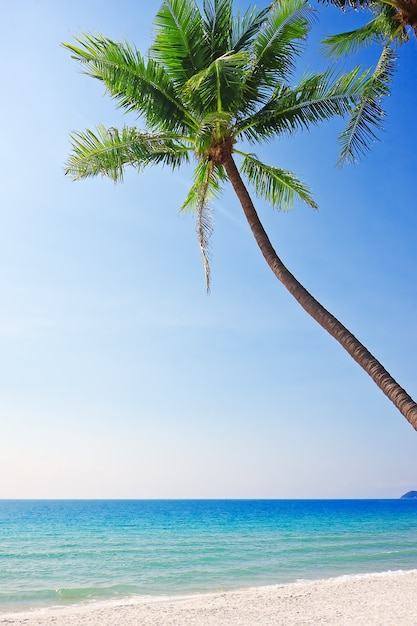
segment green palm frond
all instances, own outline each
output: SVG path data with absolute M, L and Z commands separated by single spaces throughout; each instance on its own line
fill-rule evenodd
M 258 112 L 246 120 L 239 121 L 237 133 L 242 133 L 251 141 L 264 139 L 268 140 L 279 134 L 291 134 L 298 130 L 309 127 L 336 116 L 343 116 L 351 113 L 362 94 L 368 73 L 360 73 L 360 68 L 354 68 L 351 72 L 338 76 L 332 68 L 322 73 L 304 77 L 294 88 L 282 87 L 276 92 L 270 102 Z
M 380 29 L 384 44 L 392 43 L 397 46 L 404 44 L 409 40 L 407 29 L 403 26 L 398 18 L 398 12 L 395 4 L 389 4 L 381 1 L 379 6 L 378 21 L 378 25 Z
M 231 52 L 218 58 L 202 71 L 195 74 L 187 83 L 184 87 L 184 92 L 191 102 L 193 107 L 200 108 L 202 112 L 211 111 L 222 112 L 220 111 L 233 112 L 238 111 L 243 101 L 243 78 L 249 59 L 247 54 L 243 52 L 235 53 Z
M 151 60 L 146 61 L 135 48 L 126 43 L 116 43 L 101 35 L 86 35 L 76 39 L 80 45 L 62 44 L 73 53 L 72 57 L 84 65 L 86 74 L 102 81 L 111 95 L 118 101 L 118 105 L 128 112 L 135 112 L 145 118 L 149 128 L 172 131 L 179 130 L 184 131 L 195 124 L 195 120 L 186 109 L 178 96 L 163 67 Z
M 326 45 L 326 52 L 328 56 L 339 57 L 356 53 L 361 48 L 371 45 L 373 42 L 381 39 L 380 27 L 378 23 L 378 18 L 375 18 L 360 28 L 355 30 L 330 36 L 321 42 Z
M 252 60 L 254 72 L 263 72 L 263 79 L 268 76 L 275 81 L 283 78 L 287 80 L 294 70 L 296 60 L 303 48 L 305 40 L 314 17 L 314 12 L 305 0 L 281 0 L 272 3 L 267 19 L 264 23 L 253 43 L 253 56 Z
M 195 212 L 201 204 L 209 205 L 210 201 L 220 196 L 222 192 L 222 185 L 227 179 L 223 167 L 217 165 L 207 159 L 198 162 L 194 172 L 194 182 L 180 210 L 181 212 L 186 211 Z
M 289 80 L 295 68 L 295 62 L 302 49 L 312 21 L 314 17 L 314 12 L 304 0 L 282 0 L 282 2 L 273 2 L 267 16 L 253 41 L 251 45 L 251 64 L 245 80 L 245 91 L 246 105 L 241 112 L 244 117 L 253 114 L 263 104 L 269 101 L 273 92 Z
M 342 148 L 338 163 L 353 163 L 370 149 L 370 144 L 378 140 L 375 131 L 383 129 L 382 120 L 385 114 L 381 106 L 381 99 L 388 95 L 397 57 L 395 51 L 387 45 L 383 50 L 374 72 L 369 78 L 359 102 L 353 112 L 348 125 L 339 138 Z
M 220 195 L 222 191 L 222 183 L 226 180 L 226 176 L 223 167 L 215 164 L 207 159 L 199 162 L 194 173 L 194 183 L 190 190 L 184 203 L 181 208 L 181 211 L 191 211 L 196 213 L 196 228 L 205 271 L 206 287 L 207 291 L 210 292 L 210 238 L 213 230 L 212 211 L 209 202 Z
M 266 19 L 270 8 L 266 8 L 262 10 L 255 8 L 250 8 L 242 15 L 238 12 L 232 24 L 230 48 L 237 52 L 243 50 L 247 51 L 254 37 L 258 34 Z
M 173 169 L 188 161 L 188 149 L 178 142 L 175 138 L 162 134 L 142 133 L 135 128 L 125 127 L 120 131 L 113 128 L 107 129 L 100 125 L 95 132 L 88 130 L 84 132 L 77 132 L 72 135 L 72 150 L 66 164 L 65 173 L 71 175 L 74 180 L 100 175 L 109 177 L 116 182 L 123 180 L 124 166 L 130 165 L 140 170 L 150 164 L 161 164 L 169 166 Z
M 288 209 L 292 208 L 295 198 L 297 197 L 314 208 L 318 207 L 313 199 L 310 190 L 291 172 L 262 163 L 254 155 L 246 154 L 242 163 L 241 170 L 253 186 L 257 195 L 265 199 L 276 208 L 281 209 Z
M 172 81 L 181 86 L 197 72 L 203 69 L 211 61 L 205 42 L 202 17 L 195 0 L 164 0 L 154 20 L 155 32 L 155 39 L 150 51 L 151 56 L 162 65 Z
M 392 44 L 400 45 L 408 41 L 408 36 L 407 31 L 399 19 L 398 4 L 393 0 L 332 0 L 328 1 L 322 0 L 318 0 L 327 4 L 332 4 L 344 10 L 347 8 L 362 9 L 367 9 L 374 17 L 369 22 L 355 30 L 328 37 L 322 41 L 328 48 L 328 54 L 337 57 L 357 53 L 361 48 L 369 46 L 371 43 L 376 42 L 385 46 Z
M 385 45 L 395 41 L 400 44 L 404 41 L 406 34 L 396 18 L 396 9 L 392 6 L 380 3 L 375 12 L 375 17 L 363 26 L 354 30 L 338 34 L 325 38 L 322 42 L 326 47 L 326 54 L 336 58 L 358 53 L 360 49 L 371 45 L 374 42 Z
M 208 46 L 211 51 L 211 56 L 212 60 L 231 51 L 231 41 L 233 18 L 232 10 L 233 6 L 232 0 L 204 0 L 203 5 L 203 14 L 204 30 Z

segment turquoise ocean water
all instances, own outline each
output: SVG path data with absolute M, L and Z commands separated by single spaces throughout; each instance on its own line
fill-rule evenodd
M 0 501 L 0 612 L 142 595 L 180 595 L 361 573 L 417 569 L 417 500 L 369 500 L 325 501 L 315 500 L 141 501 L 14 501 Z

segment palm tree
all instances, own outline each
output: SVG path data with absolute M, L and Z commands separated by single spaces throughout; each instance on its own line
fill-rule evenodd
M 337 58 L 355 53 L 360 49 L 375 43 L 381 46 L 381 52 L 370 80 L 353 112 L 343 136 L 344 142 L 339 159 L 339 164 L 354 162 L 367 151 L 377 137 L 377 131 L 382 129 L 382 121 L 385 114 L 380 101 L 390 93 L 390 85 L 397 61 L 399 46 L 409 41 L 410 29 L 417 37 L 417 0 L 318 0 L 326 5 L 331 4 L 343 10 L 354 9 L 368 10 L 372 18 L 364 25 L 354 30 L 330 36 L 323 40 L 329 56 Z
M 360 31 L 362 35 L 366 37 L 366 33 L 372 31 L 373 35 L 378 37 L 378 33 L 384 37 L 391 38 L 400 34 L 404 41 L 408 41 L 408 30 L 411 28 L 417 37 L 417 4 L 416 0 L 318 0 L 327 4 L 331 3 L 344 11 L 350 8 L 357 10 L 360 9 L 369 9 L 374 15 L 374 19 L 363 27 L 354 32 Z
M 277 136 L 290 134 L 335 116 L 349 114 L 367 87 L 369 78 L 357 69 L 338 77 L 332 70 L 304 76 L 294 87 L 289 84 L 312 21 L 312 10 L 304 0 L 282 0 L 263 10 L 249 9 L 243 14 L 233 15 L 232 0 L 204 0 L 202 12 L 194 0 L 164 0 L 154 20 L 155 38 L 146 58 L 134 47 L 126 43 L 116 43 L 101 35 L 84 35 L 77 39 L 77 44 L 64 44 L 89 75 L 102 81 L 108 91 L 125 111 L 139 114 L 145 121 L 147 130 L 124 126 L 121 130 L 101 127 L 72 134 L 72 149 L 66 170 L 75 180 L 98 175 L 108 176 L 117 182 L 122 179 L 125 166 L 131 165 L 140 172 L 147 165 L 160 164 L 176 168 L 191 160 L 195 162 L 194 182 L 181 209 L 196 212 L 198 236 L 206 271 L 207 290 L 210 286 L 208 243 L 211 230 L 209 202 L 220 193 L 222 185 L 229 180 L 235 190 L 255 239 L 270 268 L 306 311 L 342 345 L 373 379 L 417 430 L 417 405 L 364 346 L 299 283 L 278 257 L 260 221 L 242 176 L 253 186 L 256 194 L 278 208 L 289 208 L 297 197 L 311 206 L 316 206 L 309 189 L 291 172 L 261 162 L 254 153 L 243 150 L 244 146 L 268 141 Z

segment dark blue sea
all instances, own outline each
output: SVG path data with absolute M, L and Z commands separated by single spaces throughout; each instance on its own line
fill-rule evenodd
M 0 501 L 0 612 L 134 596 L 181 595 L 355 574 L 417 569 L 417 500 L 252 500 L 80 501 L 13 501 Z

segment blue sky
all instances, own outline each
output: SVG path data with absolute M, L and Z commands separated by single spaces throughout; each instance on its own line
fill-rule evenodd
M 177 215 L 191 182 L 190 172 L 153 169 L 139 176 L 129 171 L 122 186 L 101 178 L 75 183 L 62 174 L 71 130 L 140 123 L 122 115 L 97 82 L 83 75 L 60 43 L 83 31 L 101 32 L 117 40 L 127 39 L 146 52 L 159 1 L 138 2 L 24 0 L 4 6 L 0 42 L 2 69 L 0 184 L 0 414 L 2 434 L 0 448 L 0 498 L 243 498 L 396 497 L 417 486 L 417 434 L 359 366 L 297 304 L 274 277 L 258 251 L 230 187 L 214 205 L 215 232 L 212 238 L 212 292 L 207 296 L 193 217 Z M 298 279 L 366 345 L 413 397 L 417 397 L 416 267 L 417 221 L 414 192 L 416 131 L 415 114 L 417 44 L 414 39 L 402 48 L 391 96 L 386 102 L 386 130 L 367 158 L 354 167 L 336 168 L 337 136 L 344 124 L 338 120 L 292 139 L 258 148 L 259 158 L 293 171 L 312 188 L 320 210 L 297 205 L 292 212 L 279 212 L 257 200 L 256 205 L 279 255 Z M 317 43 L 323 35 L 349 28 L 357 18 L 322 8 L 300 68 L 318 69 L 325 64 Z M 369 66 L 378 51 L 370 50 L 360 59 Z

